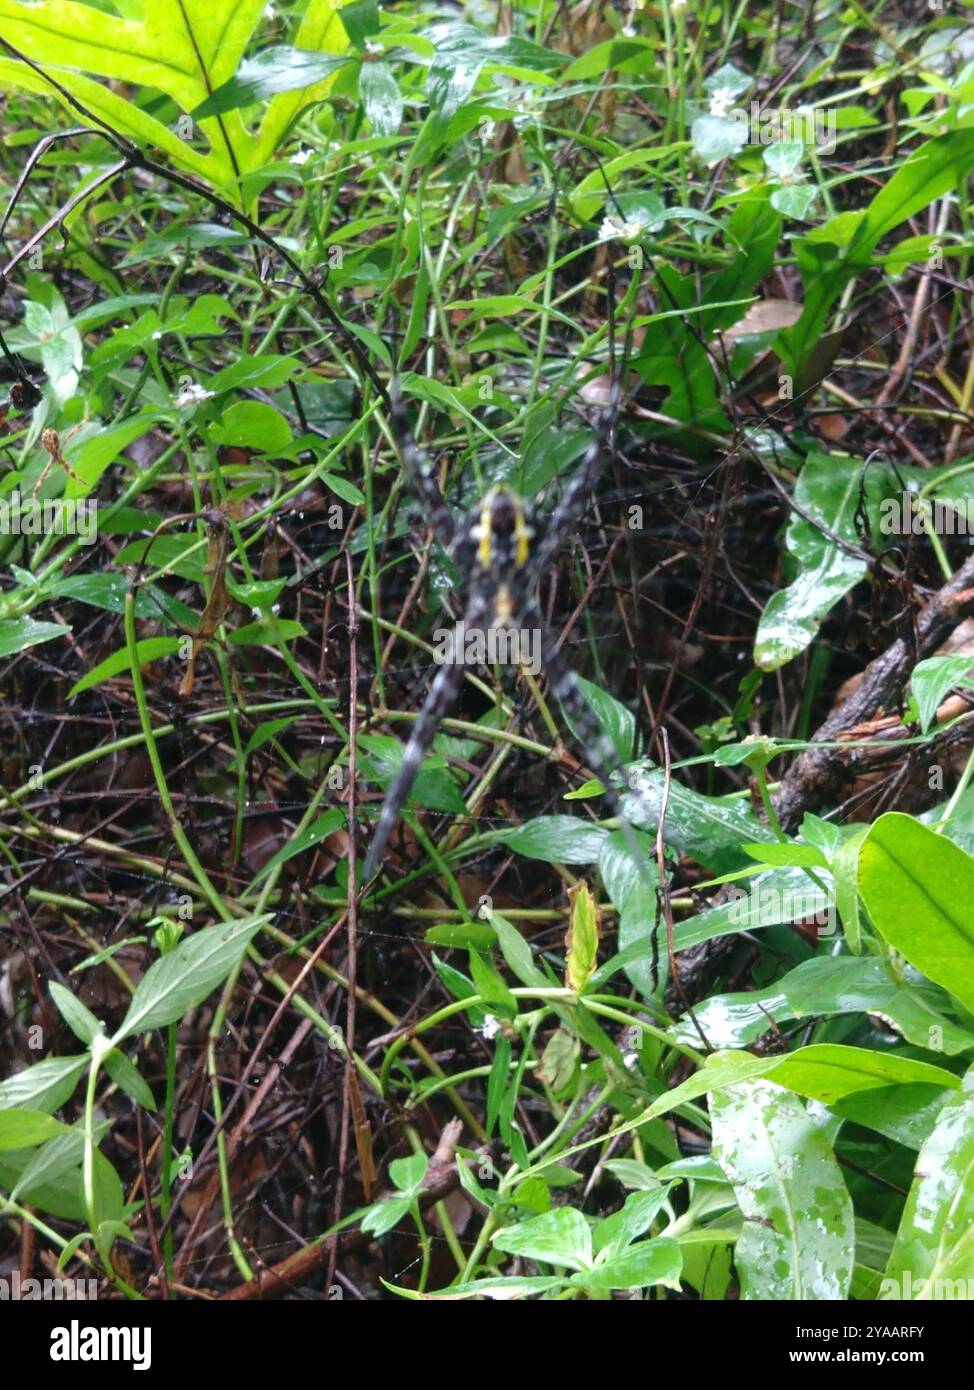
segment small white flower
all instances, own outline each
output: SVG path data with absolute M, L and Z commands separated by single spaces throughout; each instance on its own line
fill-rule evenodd
M 365 52 L 370 55 L 377 56 L 384 54 L 384 49 L 382 45 L 370 39 L 366 39 L 365 44 Z
M 638 1055 L 634 1052 L 628 1052 L 623 1055 L 623 1065 L 628 1069 L 632 1069 L 636 1067 L 638 1063 Z
M 637 239 L 645 229 L 642 221 L 632 220 L 623 220 L 607 215 L 601 226 L 598 240 L 604 241 L 618 238 L 624 241 Z
M 273 3 L 269 3 L 265 5 L 264 12 L 264 17 L 268 20 L 273 20 L 275 17 L 275 12 Z
M 157 330 L 152 333 L 152 340 L 155 341 L 161 340 L 164 336 L 163 331 Z
M 203 389 L 198 383 L 192 382 L 180 390 L 173 400 L 173 404 L 180 409 L 187 409 L 200 404 L 204 401 L 213 397 L 214 393 Z
M 726 115 L 733 105 L 735 98 L 733 90 L 726 87 L 722 87 L 715 90 L 711 95 L 709 109 L 710 114 L 717 117 L 722 117 Z
M 299 167 L 304 166 L 312 157 L 314 152 L 312 149 L 301 147 L 295 154 L 290 157 L 289 162 L 292 166 Z
M 475 1030 L 483 1037 L 485 1041 L 492 1041 L 498 1034 L 500 1030 L 500 1020 L 491 1014 L 487 1014 L 480 1029 Z

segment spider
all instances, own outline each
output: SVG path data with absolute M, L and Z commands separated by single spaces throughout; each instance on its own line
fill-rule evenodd
M 571 532 L 594 485 L 618 412 L 620 391 L 615 388 L 576 473 L 548 518 L 506 486 L 492 487 L 457 526 L 441 492 L 433 470 L 411 435 L 398 385 L 394 381 L 390 394 L 390 427 L 409 481 L 425 510 L 437 540 L 465 578 L 468 597 L 463 617 L 456 623 L 449 648 L 439 654 L 441 662 L 411 734 L 401 763 L 389 787 L 364 864 L 363 883 L 370 880 L 405 804 L 415 776 L 460 685 L 472 640 L 505 639 L 508 653 L 524 647 L 517 639 L 540 637 L 540 668 L 547 673 L 551 692 L 576 730 L 592 772 L 597 776 L 634 849 L 636 845 L 620 799 L 611 782 L 609 770 L 621 762 L 620 756 L 593 716 L 574 672 L 567 666 L 541 614 L 538 591 L 541 578 Z

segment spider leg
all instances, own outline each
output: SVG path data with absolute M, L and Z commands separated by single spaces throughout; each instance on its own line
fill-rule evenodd
M 416 442 L 409 426 L 407 415 L 397 381 L 392 381 L 390 388 L 389 424 L 408 478 L 414 491 L 425 507 L 433 530 L 442 547 L 448 552 L 452 551 L 455 535 L 454 520 L 441 492 L 434 469 Z
M 467 629 L 479 625 L 487 609 L 486 601 L 479 598 L 472 600 L 467 616 L 455 626 L 448 659 L 440 665 L 407 744 L 402 762 L 388 789 L 364 865 L 362 882 L 367 883 L 375 873 L 381 855 L 404 806 L 417 772 L 431 746 L 441 720 L 455 697 L 464 672 L 463 654 Z
M 613 813 L 619 820 L 629 848 L 637 864 L 645 857 L 636 840 L 621 797 L 611 779 L 612 772 L 618 770 L 622 758 L 593 715 L 574 671 L 568 666 L 546 626 L 542 626 L 542 665 L 548 676 L 550 690 L 574 728 L 589 768 L 603 785 L 605 794 Z
M 546 523 L 545 535 L 539 549 L 539 557 L 535 572 L 540 576 L 544 574 L 557 551 L 561 549 L 582 513 L 599 475 L 618 415 L 621 398 L 621 388 L 617 384 L 613 386 L 609 406 L 600 413 L 596 423 L 595 433 L 572 479 L 568 484 Z

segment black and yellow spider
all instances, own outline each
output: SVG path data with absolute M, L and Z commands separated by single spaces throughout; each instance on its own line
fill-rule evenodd
M 541 614 L 537 587 L 553 559 L 568 538 L 594 486 L 617 419 L 619 394 L 615 389 L 610 405 L 600 415 L 593 437 L 576 472 L 548 517 L 505 486 L 492 487 L 457 526 L 441 492 L 435 474 L 411 435 L 400 393 L 395 385 L 390 394 L 390 426 L 409 481 L 425 509 L 434 534 L 463 577 L 468 594 L 464 614 L 453 630 L 451 648 L 440 655 L 440 664 L 384 802 L 364 866 L 363 881 L 369 882 L 405 803 L 416 774 L 459 687 L 471 647 L 470 639 L 482 634 L 506 636 L 492 645 L 517 650 L 516 637 L 527 635 L 539 638 L 541 670 L 547 675 L 550 692 L 563 709 L 580 740 L 590 769 L 602 784 L 615 814 L 626 820 L 609 775 L 623 760 L 594 719 L 574 672 L 567 666 Z

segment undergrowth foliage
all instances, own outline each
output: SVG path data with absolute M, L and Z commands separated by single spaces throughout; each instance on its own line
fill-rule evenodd
M 0 219 L 0 657 L 3 667 L 0 923 L 0 1198 L 4 1248 L 117 1296 L 804 1300 L 969 1298 L 974 1287 L 974 788 L 974 611 L 970 179 L 974 166 L 974 66 L 965 4 L 920 8 L 710 3 L 461 5 L 213 0 L 0 0 L 3 213 Z

